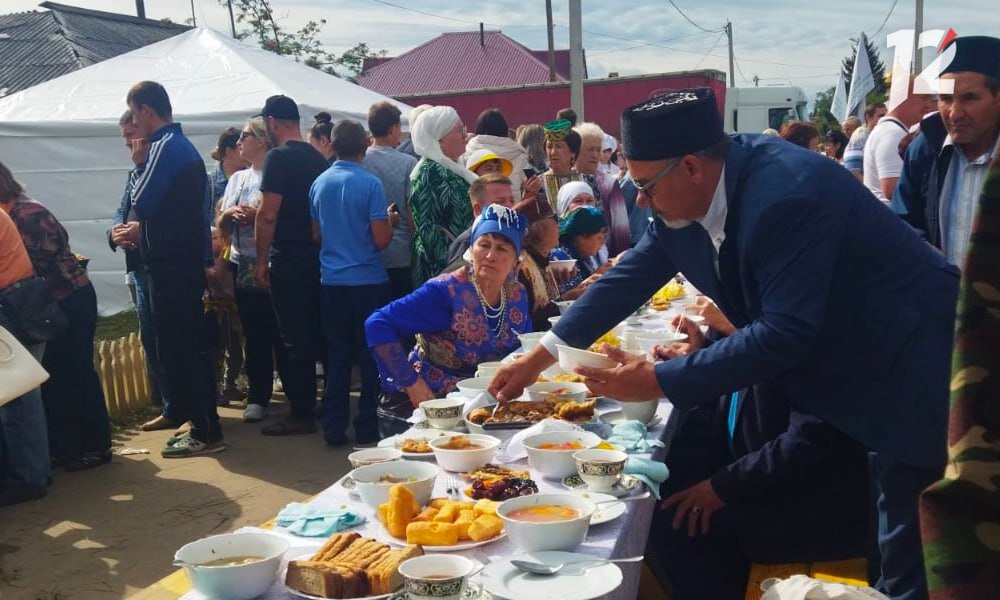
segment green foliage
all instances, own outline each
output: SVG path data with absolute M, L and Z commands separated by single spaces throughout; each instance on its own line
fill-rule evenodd
M 824 91 L 818 92 L 815 99 L 813 111 L 810 116 L 811 120 L 818 130 L 822 137 L 829 131 L 833 129 L 840 129 L 840 124 L 830 111 L 833 97 L 835 93 L 835 87 L 832 86 Z
M 323 27 L 326 23 L 326 19 L 310 20 L 298 31 L 289 31 L 283 27 L 271 6 L 270 0 L 231 0 L 236 22 L 244 27 L 235 33 L 239 39 L 254 38 L 262 48 L 280 55 L 290 56 L 297 61 L 335 76 L 348 78 L 352 80 L 359 74 L 365 58 L 386 56 L 387 50 L 371 51 L 366 43 L 360 42 L 338 57 L 335 53 L 329 52 L 319 39 Z M 343 67 L 344 73 L 338 71 L 338 67 Z M 223 4 L 227 4 L 227 0 L 218 0 Z

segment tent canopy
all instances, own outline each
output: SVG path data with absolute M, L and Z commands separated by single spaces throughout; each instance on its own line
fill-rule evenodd
M 246 119 L 259 112 L 267 96 L 280 93 L 296 99 L 305 128 L 317 112 L 327 111 L 335 121 L 350 119 L 366 124 L 368 107 L 378 101 L 393 101 L 406 115 L 410 107 L 362 87 L 281 56 L 245 44 L 204 28 L 194 30 L 79 70 L 0 99 L 0 159 L 28 189 L 29 195 L 46 205 L 66 227 L 74 250 L 91 258 L 89 271 L 98 291 L 100 313 L 109 315 L 131 306 L 124 282 L 122 255 L 111 252 L 104 236 L 121 197 L 127 174 L 132 165 L 117 128 L 118 119 L 126 107 L 124 98 L 130 86 L 141 80 L 154 80 L 164 85 L 170 95 L 174 116 L 203 156 L 209 171 L 216 166 L 209 156 L 221 131 L 228 126 L 241 127 Z

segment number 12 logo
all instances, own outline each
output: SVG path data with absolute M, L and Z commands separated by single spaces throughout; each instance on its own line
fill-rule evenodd
M 949 65 L 955 57 L 956 45 L 951 45 L 942 51 L 957 35 L 953 29 L 946 30 L 937 29 L 923 31 L 919 37 L 919 48 L 936 48 L 939 55 L 916 76 L 913 85 L 913 94 L 953 94 L 954 84 L 953 80 L 940 80 L 941 71 Z M 910 29 L 897 31 L 887 36 L 887 47 L 895 49 L 893 58 L 892 79 L 887 108 L 890 112 L 908 98 L 910 68 L 913 58 L 915 30 Z

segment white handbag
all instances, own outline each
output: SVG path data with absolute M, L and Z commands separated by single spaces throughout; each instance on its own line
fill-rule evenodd
M 49 378 L 49 374 L 26 348 L 6 329 L 0 325 L 0 407 L 37 387 Z

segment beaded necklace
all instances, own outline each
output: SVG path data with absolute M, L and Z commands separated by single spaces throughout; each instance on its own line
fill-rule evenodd
M 507 309 L 507 297 L 506 286 L 501 286 L 501 295 L 499 304 L 495 307 L 488 302 L 481 290 L 470 267 L 469 270 L 469 278 L 472 282 L 484 313 L 488 321 L 495 320 L 496 324 L 493 327 L 494 335 L 498 335 L 502 329 L 504 317 Z

